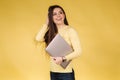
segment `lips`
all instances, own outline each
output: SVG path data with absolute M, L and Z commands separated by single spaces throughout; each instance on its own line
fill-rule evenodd
M 62 18 L 58 18 L 55 20 L 60 21 L 62 20 Z

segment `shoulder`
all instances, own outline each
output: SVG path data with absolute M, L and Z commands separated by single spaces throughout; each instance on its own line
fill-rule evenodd
M 70 37 L 76 39 L 74 38 L 78 38 L 79 35 L 77 31 L 74 27 L 70 26 L 68 26 L 68 34 Z
M 75 28 L 71 26 L 67 26 L 67 30 L 71 33 L 76 33 L 76 29 Z

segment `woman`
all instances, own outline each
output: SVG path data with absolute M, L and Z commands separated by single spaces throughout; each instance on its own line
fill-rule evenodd
M 68 61 L 73 59 L 74 58 L 78 57 L 80 55 L 81 51 L 79 39 L 77 32 L 71 27 L 68 24 L 68 23 L 65 12 L 62 7 L 61 7 L 58 5 L 53 5 L 49 7 L 48 12 L 48 18 L 47 23 L 43 25 L 41 29 L 38 33 L 36 37 L 36 40 L 41 42 L 45 42 L 46 44 L 46 46 L 50 43 L 55 36 L 55 35 L 59 33 L 67 42 L 73 49 L 74 51 L 71 53 L 65 56 L 61 57 L 57 56 L 59 57 L 51 57 L 50 60 L 51 60 L 50 63 L 51 67 L 50 65 L 50 74 L 51 80 L 75 80 L 74 71 L 71 64 L 72 62 L 71 60 L 71 62 L 65 69 L 60 66 L 61 63 L 66 60 Z

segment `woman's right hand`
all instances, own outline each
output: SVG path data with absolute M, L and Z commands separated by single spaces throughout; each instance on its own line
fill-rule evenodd
M 53 61 L 57 64 L 60 65 L 62 63 L 63 59 L 62 57 L 52 57 Z

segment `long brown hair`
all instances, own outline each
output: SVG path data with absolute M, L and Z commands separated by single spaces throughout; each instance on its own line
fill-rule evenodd
M 57 27 L 53 20 L 53 10 L 56 8 L 60 8 L 63 12 L 65 16 L 64 23 L 67 25 L 69 25 L 67 20 L 65 12 L 61 6 L 57 5 L 53 5 L 49 7 L 48 12 L 48 20 L 49 18 L 48 28 L 49 28 L 44 37 L 45 39 L 46 44 L 48 45 L 52 40 L 58 32 L 58 31 Z

